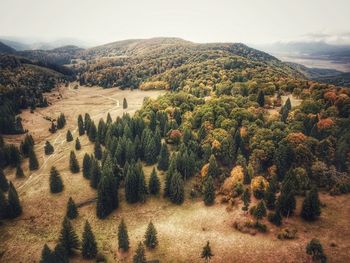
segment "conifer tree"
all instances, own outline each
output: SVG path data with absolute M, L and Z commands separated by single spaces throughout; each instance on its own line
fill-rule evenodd
M 158 161 L 158 166 L 157 166 L 159 170 L 167 171 L 166 170 L 168 169 L 169 165 L 169 152 L 166 143 L 162 143 L 160 151 L 160 153 Z
M 89 179 L 90 177 L 91 162 L 91 158 L 90 157 L 86 152 L 83 158 L 83 166 L 82 170 L 84 178 Z
M 85 113 L 84 120 L 84 126 L 85 130 L 87 133 L 88 135 L 89 131 L 91 122 L 91 118 L 89 114 L 87 113 Z
M 265 96 L 263 90 L 260 90 L 258 94 L 257 101 L 260 107 L 264 107 L 265 103 Z
M 314 186 L 307 194 L 303 202 L 301 214 L 302 218 L 308 221 L 312 221 L 316 219 L 320 216 L 321 213 L 320 202 L 317 190 Z
M 52 121 L 51 124 L 51 128 L 50 126 L 49 130 L 51 133 L 55 133 L 57 131 L 57 127 L 55 123 Z
M 12 219 L 17 217 L 22 214 L 22 209 L 18 195 L 16 190 L 11 181 L 9 185 L 8 199 L 8 203 L 7 216 Z
M 81 146 L 79 138 L 77 136 L 75 143 L 75 148 L 76 150 L 80 150 L 81 148 Z
M 214 155 L 211 155 L 209 159 L 209 164 L 208 169 L 207 176 L 212 176 L 212 178 L 216 178 L 219 174 L 219 170 L 218 165 L 216 159 Z
M 22 171 L 21 165 L 18 165 L 16 168 L 16 178 L 23 178 L 24 176 L 23 169 Z
M 66 141 L 69 142 L 73 141 L 73 137 L 71 132 L 69 129 L 66 134 Z
M 264 198 L 267 209 L 272 210 L 275 208 L 276 196 L 275 192 L 272 185 L 270 184 L 266 191 L 264 195 Z
M 84 259 L 91 259 L 96 257 L 97 253 L 97 245 L 94 234 L 93 233 L 90 225 L 88 221 L 85 222 L 85 223 L 82 241 L 82 255 Z
M 28 156 L 30 151 L 33 147 L 34 146 L 34 142 L 32 136 L 27 134 L 25 137 L 24 141 L 21 142 L 20 149 L 23 155 L 26 157 Z
M 97 141 L 102 144 L 104 144 L 105 137 L 106 131 L 106 125 L 103 119 L 101 118 L 99 121 L 98 125 L 97 134 Z
M 266 207 L 264 202 L 263 200 L 258 203 L 258 204 L 255 208 L 253 212 L 253 216 L 258 220 L 259 220 L 266 216 Z
M 50 189 L 51 193 L 57 193 L 62 192 L 63 188 L 64 188 L 63 183 L 58 171 L 57 170 L 54 166 L 52 166 L 50 172 Z
M 6 178 L 2 168 L 0 168 L 0 190 L 3 190 L 1 191 L 6 192 L 9 188 L 9 184 L 7 179 Z
M 173 175 L 176 171 L 176 163 L 174 157 L 170 163 L 168 170 L 166 174 L 165 182 L 164 193 L 164 197 L 170 197 L 171 182 Z
M 184 200 L 184 182 L 181 175 L 176 171 L 172 177 L 171 179 L 170 190 L 170 199 L 173 203 L 178 204 L 182 204 Z
M 64 246 L 62 244 L 58 243 L 55 247 L 54 251 L 53 252 L 53 263 L 69 263 L 68 255 L 66 250 Z
M 66 122 L 65 115 L 62 113 L 61 113 L 57 120 L 57 129 L 61 129 L 65 126 Z
M 280 212 L 282 216 L 286 216 L 287 217 L 292 214 L 296 207 L 296 202 L 293 187 L 290 180 L 289 180 L 282 186 L 281 193 L 278 198 L 276 204 L 276 209 Z
M 138 247 L 135 254 L 133 258 L 133 263 L 147 263 L 147 260 L 145 255 L 145 251 L 144 247 L 141 242 L 139 242 Z
M 277 226 L 280 226 L 282 223 L 282 217 L 279 211 L 278 210 L 274 212 L 270 212 L 268 215 L 268 220 L 272 223 Z
M 89 139 L 91 142 L 95 142 L 96 140 L 97 134 L 97 130 L 94 122 L 92 120 L 89 125 L 88 135 Z
M 85 131 L 83 119 L 81 114 L 79 114 L 78 119 L 78 126 L 79 136 L 84 135 L 85 133 Z
M 138 175 L 138 188 L 137 195 L 138 201 L 142 202 L 142 203 L 146 201 L 146 196 L 148 192 L 147 189 L 147 185 L 146 185 L 144 173 L 142 169 L 142 165 L 140 163 L 141 167 L 137 173 Z
M 112 119 L 112 118 L 109 112 L 108 111 L 106 122 L 107 125 L 111 124 L 113 122 Z
M 205 262 L 208 263 L 214 255 L 212 253 L 209 241 L 207 241 L 207 244 L 203 247 L 201 255 L 201 258 L 205 259 Z
M 53 253 L 49 247 L 45 244 L 42 251 L 41 256 L 40 263 L 52 263 L 54 259 L 52 258 L 54 257 Z
M 20 152 L 16 146 L 12 144 L 8 145 L 7 144 L 4 150 L 5 150 L 5 156 L 7 156 L 7 164 L 8 164 L 13 167 L 16 167 L 19 163 L 20 165 L 21 160 L 21 156 Z M 32 146 L 29 150 L 29 158 L 30 156 L 30 152 L 34 150 L 31 149 L 33 148 Z
M 153 195 L 158 195 L 160 190 L 160 181 L 159 179 L 156 171 L 154 167 L 150 176 L 149 183 L 149 193 Z
M 154 137 L 153 136 L 147 139 L 146 146 L 144 150 L 144 155 L 146 163 L 150 165 L 150 164 L 154 164 L 157 160 L 157 150 Z
M 127 174 L 125 181 L 125 193 L 126 201 L 129 203 L 136 203 L 138 200 L 138 181 L 135 165 L 130 165 Z
M 49 141 L 46 141 L 44 148 L 45 155 L 49 155 L 53 153 L 54 152 L 54 148 L 50 143 Z
M 80 167 L 74 151 L 71 151 L 70 156 L 70 171 L 73 173 L 78 173 L 80 171 Z
M 124 98 L 123 101 L 123 109 L 125 109 L 129 106 L 128 105 L 126 98 Z
M 215 200 L 215 190 L 213 180 L 214 179 L 210 176 L 208 176 L 205 182 L 204 187 L 204 195 L 203 197 L 205 205 L 207 205 L 208 206 L 213 204 Z
M 324 252 L 323 249 L 322 245 L 318 239 L 313 239 L 307 244 L 306 249 L 306 253 L 311 256 L 313 261 L 315 262 L 326 263 L 327 261 L 327 257 Z
M 144 237 L 144 242 L 145 246 L 151 249 L 153 249 L 158 245 L 157 232 L 152 222 L 153 221 L 151 221 L 148 226 Z
M 79 247 L 79 239 L 72 226 L 71 223 L 67 217 L 65 217 L 63 221 L 59 239 L 59 243 L 63 248 L 65 252 L 65 254 L 69 256 L 73 254 L 73 249 L 78 249 Z
M 103 175 L 98 186 L 98 194 L 97 199 L 96 214 L 98 218 L 103 219 L 107 217 L 114 209 L 118 207 L 118 198 L 117 187 L 116 185 L 113 177 L 109 175 Z
M 5 195 L 3 191 L 0 188 L 0 219 L 5 219 L 7 217 L 8 203 Z
M 251 194 L 248 188 L 247 187 L 243 193 L 241 198 L 244 204 L 244 206 L 242 208 L 243 211 L 247 211 L 249 207 L 251 200 Z
M 78 214 L 78 211 L 75 203 L 73 199 L 70 197 L 67 204 L 66 217 L 70 219 L 73 219 L 77 218 Z
M 101 175 L 101 169 L 99 164 L 97 160 L 93 159 L 91 159 L 91 163 L 90 178 L 90 186 L 95 189 L 97 189 L 100 181 Z
M 32 148 L 29 152 L 29 168 L 32 172 L 32 170 L 37 170 L 39 168 L 39 164 L 35 153 L 33 149 Z
M 248 185 L 251 183 L 251 178 L 250 174 L 247 169 L 244 169 L 244 173 L 243 184 Z
M 97 141 L 96 140 L 94 147 L 94 153 L 95 157 L 97 160 L 101 160 L 102 158 L 102 149 L 101 144 Z
M 122 219 L 118 227 L 118 248 L 124 252 L 128 251 L 129 249 L 129 240 L 127 228 L 125 223 L 124 219 Z

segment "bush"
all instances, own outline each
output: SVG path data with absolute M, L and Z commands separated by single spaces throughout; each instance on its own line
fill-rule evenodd
M 296 228 L 284 228 L 280 230 L 277 234 L 277 238 L 281 240 L 290 239 L 294 239 L 296 238 L 297 230 Z

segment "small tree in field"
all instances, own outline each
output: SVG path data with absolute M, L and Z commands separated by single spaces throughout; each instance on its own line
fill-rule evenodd
M 215 190 L 213 182 L 213 179 L 210 175 L 206 180 L 204 187 L 204 201 L 205 205 L 212 205 L 214 203 L 215 197 Z
M 256 207 L 253 212 L 253 216 L 258 220 L 261 219 L 266 216 L 266 207 L 264 201 L 260 201 Z
M 122 219 L 121 222 L 118 227 L 118 248 L 125 252 L 129 250 L 129 239 L 126 225 L 124 221 L 124 219 Z
M 306 249 L 306 253 L 311 256 L 313 261 L 324 263 L 327 262 L 327 257 L 324 253 L 323 248 L 319 240 L 317 239 L 313 239 L 307 244 Z
M 247 187 L 243 193 L 241 198 L 244 204 L 244 206 L 242 208 L 243 211 L 247 211 L 248 210 L 251 199 L 251 194 L 248 188 Z
M 17 192 L 15 188 L 12 183 L 13 182 L 10 182 L 9 187 L 8 197 L 8 201 L 7 216 L 12 219 L 17 217 L 22 214 L 22 209 Z
M 204 259 L 206 263 L 208 263 L 214 255 L 212 253 L 209 241 L 207 241 L 207 244 L 203 247 L 201 255 L 201 259 L 202 258 Z
M 76 150 L 80 150 L 81 148 L 81 146 L 79 138 L 77 136 L 75 144 L 75 148 Z
M 316 188 L 312 188 L 308 194 L 306 196 L 303 202 L 301 214 L 302 218 L 309 221 L 312 221 L 316 219 L 320 216 L 321 213 L 320 202 L 317 190 Z
M 78 211 L 75 203 L 73 199 L 70 197 L 67 204 L 67 210 L 66 214 L 67 218 L 71 219 L 75 219 L 78 215 Z
M 51 193 L 57 193 L 62 192 L 63 188 L 64 188 L 62 180 L 59 173 L 55 167 L 53 166 L 52 165 L 50 172 L 50 189 Z
M 144 243 L 148 248 L 153 249 L 158 245 L 157 232 L 152 222 L 150 222 L 147 228 L 145 235 Z
M 73 173 L 78 173 L 80 170 L 79 164 L 74 151 L 71 151 L 70 156 L 70 171 Z
M 125 109 L 129 106 L 128 105 L 126 98 L 124 98 L 123 101 L 123 109 Z
M 73 254 L 73 249 L 78 249 L 79 247 L 79 239 L 72 226 L 71 223 L 67 217 L 65 217 L 63 223 L 62 222 L 62 227 L 59 239 L 59 244 L 63 247 L 65 254 L 69 256 Z
M 41 256 L 40 263 L 49 263 L 53 262 L 54 257 L 53 253 L 49 247 L 45 244 L 42 251 Z
M 22 171 L 21 165 L 17 165 L 16 170 L 16 178 L 23 178 L 24 176 L 23 169 Z
M 45 155 L 50 155 L 54 152 L 54 148 L 50 143 L 49 141 L 46 141 L 44 148 Z
M 84 122 L 82 117 L 83 116 L 79 114 L 78 119 L 78 126 L 79 136 L 83 135 L 85 132 Z
M 66 136 L 67 143 L 68 142 L 73 141 L 73 137 L 71 132 L 72 131 L 68 130 Z
M 84 157 L 83 158 L 83 166 L 82 171 L 83 169 L 83 174 L 84 178 L 89 179 L 90 177 L 91 163 L 91 159 L 89 155 L 90 154 L 85 153 Z
M 145 254 L 145 250 L 144 247 L 140 241 L 139 244 L 135 254 L 133 258 L 133 263 L 146 263 L 147 261 Z
M 91 259 L 96 257 L 97 253 L 97 245 L 94 234 L 93 233 L 90 225 L 88 221 L 85 222 L 82 243 L 82 254 L 83 258 L 87 259 Z
M 37 170 L 39 168 L 39 164 L 35 153 L 33 149 L 32 148 L 29 152 L 29 168 L 32 172 L 32 170 Z

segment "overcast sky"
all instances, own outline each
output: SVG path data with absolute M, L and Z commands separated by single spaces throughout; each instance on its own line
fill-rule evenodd
M 80 39 L 94 43 L 102 43 L 131 38 L 146 38 L 160 36 L 170 36 L 179 37 L 196 42 L 239 42 L 260 44 L 278 41 L 286 41 L 304 39 L 326 40 L 333 43 L 350 43 L 350 0 L 138 0 L 0 0 L 0 36 L 34 37 L 43 40 L 52 40 L 62 38 L 71 38 Z

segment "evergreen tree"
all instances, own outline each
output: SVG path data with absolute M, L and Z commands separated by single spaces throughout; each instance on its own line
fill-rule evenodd
M 201 255 L 201 259 L 202 258 L 206 260 L 204 261 L 208 263 L 214 255 L 212 253 L 209 241 L 207 241 L 207 244 L 203 247 Z
M 15 167 L 21 163 L 21 156 L 20 152 L 16 146 L 12 144 L 8 145 L 6 145 L 5 149 L 4 147 L 5 153 L 5 155 L 7 160 L 7 164 L 13 167 Z M 32 146 L 29 150 L 29 158 L 32 151 L 33 153 L 33 148 Z
M 209 165 L 207 174 L 208 178 L 210 175 L 212 178 L 216 178 L 219 174 L 219 170 L 218 165 L 216 159 L 214 155 L 211 155 L 209 159 Z
M 50 172 L 50 189 L 51 193 L 57 193 L 62 192 L 63 188 L 64 188 L 63 183 L 58 171 L 57 170 L 54 166 L 52 166 Z
M 262 201 L 264 200 L 260 201 L 253 211 L 253 215 L 257 220 L 261 219 L 266 216 L 266 207 L 264 201 Z
M 145 255 L 145 251 L 144 247 L 140 241 L 139 244 L 135 254 L 133 258 L 133 263 L 147 263 L 146 257 Z
M 88 135 L 89 131 L 91 122 L 91 118 L 89 114 L 87 113 L 85 113 L 84 120 L 84 126 L 85 130 L 87 133 Z
M 257 100 L 257 104 L 258 103 L 260 107 L 264 107 L 265 103 L 265 96 L 263 90 L 260 90 L 258 94 Z
M 88 221 L 85 222 L 85 223 L 82 241 L 82 255 L 84 259 L 91 259 L 96 257 L 97 253 L 97 244 L 95 240 L 95 237 L 93 233 L 90 225 Z
M 287 181 L 283 186 L 281 190 L 281 194 L 279 196 L 277 200 L 276 206 L 276 210 L 280 212 L 282 216 L 287 216 L 287 217 L 292 214 L 296 207 L 296 202 L 292 184 L 291 183 L 291 181 Z
M 152 136 L 147 140 L 145 149 L 144 150 L 144 155 L 146 163 L 150 165 L 150 164 L 154 164 L 157 160 L 157 149 L 154 137 Z
M 144 242 L 145 246 L 151 249 L 153 249 L 158 245 L 157 232 L 152 222 L 150 222 L 147 228 L 144 238 Z
M 78 211 L 75 203 L 73 199 L 70 197 L 67 204 L 66 217 L 70 219 L 73 219 L 77 218 L 78 214 Z
M 171 160 L 168 170 L 166 174 L 165 182 L 164 193 L 164 197 L 170 197 L 170 192 L 171 186 L 170 188 L 172 178 L 174 173 L 176 172 L 176 163 L 174 159 Z
M 54 152 L 54 148 L 50 143 L 49 141 L 46 141 L 44 148 L 45 155 L 49 155 L 53 153 Z
M 23 155 L 26 157 L 28 156 L 31 149 L 33 149 L 34 144 L 34 140 L 33 140 L 32 136 L 27 134 L 25 137 L 24 141 L 21 142 L 20 149 Z
M 75 148 L 76 150 L 80 150 L 81 148 L 81 146 L 79 138 L 77 136 L 75 144 Z
M 307 244 L 306 249 L 306 253 L 309 255 L 311 255 L 313 261 L 317 261 L 322 263 L 326 263 L 327 261 L 327 257 L 324 253 L 322 245 L 318 239 L 313 239 Z
M 214 203 L 215 199 L 215 190 L 213 182 L 213 178 L 210 176 L 206 179 L 204 187 L 204 201 L 205 205 L 212 205 Z
M 113 122 L 112 119 L 112 118 L 109 112 L 108 111 L 106 122 L 107 125 L 111 124 Z
M 7 216 L 12 219 L 17 217 L 22 214 L 22 209 L 18 195 L 16 190 L 12 183 L 13 182 L 10 182 L 9 187 L 8 197 L 8 201 Z
M 90 178 L 90 186 L 95 189 L 97 189 L 100 181 L 101 175 L 101 169 L 99 164 L 97 160 L 93 159 L 91 159 L 91 163 Z
M 184 182 L 180 174 L 181 173 L 175 172 L 171 179 L 170 190 L 170 199 L 173 203 L 178 204 L 182 204 L 184 200 Z
M 138 177 L 138 188 L 137 195 L 138 201 L 142 202 L 142 203 L 146 201 L 146 196 L 148 192 L 147 191 L 147 187 L 143 170 L 142 171 L 142 166 L 140 163 L 141 169 L 140 167 L 138 173 L 137 171 Z
M 169 165 L 169 152 L 166 143 L 162 143 L 160 151 L 160 153 L 158 161 L 158 166 L 157 166 L 159 170 L 167 171 L 166 170 L 168 169 Z
M 51 133 L 55 133 L 57 131 L 57 127 L 55 123 L 52 121 L 51 124 L 51 128 L 50 126 L 49 130 Z
M 69 142 L 73 141 L 73 137 L 71 132 L 69 129 L 66 134 L 66 141 Z
M 272 185 L 270 184 L 266 191 L 264 195 L 264 201 L 265 199 L 266 206 L 269 210 L 273 210 L 275 208 L 276 196 L 275 192 Z
M 251 200 L 251 194 L 248 188 L 247 187 L 243 193 L 241 198 L 244 204 L 244 207 L 243 205 L 242 210 L 247 211 L 249 207 Z
M 128 105 L 126 98 L 124 98 L 123 101 L 123 109 L 125 109 L 129 106 Z
M 78 119 L 78 126 L 79 136 L 84 135 L 85 133 L 85 131 L 83 119 L 81 114 L 79 114 Z
M 118 207 L 118 193 L 117 191 L 118 189 L 113 177 L 109 175 L 103 175 L 98 186 L 98 194 L 97 199 L 96 214 L 98 218 L 103 219 L 107 217 L 114 209 Z
M 129 203 L 136 203 L 138 200 L 138 180 L 136 170 L 134 165 L 130 165 L 125 181 L 125 193 L 126 201 Z
M 83 168 L 82 170 L 84 178 L 89 179 L 90 177 L 91 162 L 91 158 L 90 157 L 86 152 L 83 158 Z
M 154 167 L 150 176 L 149 183 L 149 193 L 153 195 L 158 195 L 160 190 L 160 181 L 157 175 L 155 168 Z
M 97 160 L 101 160 L 102 158 L 102 149 L 101 144 L 97 141 L 96 140 L 94 147 L 94 153 L 95 157 Z
M 0 219 L 5 219 L 7 217 L 8 203 L 5 195 L 3 191 L 0 188 Z
M 98 140 L 101 144 L 105 144 L 104 143 L 106 132 L 106 125 L 103 119 L 101 118 L 99 121 L 98 125 L 97 134 L 97 142 Z
M 7 179 L 6 178 L 2 168 L 0 168 L 0 190 L 3 190 L 1 191 L 6 192 L 9 188 L 9 184 Z
M 126 225 L 124 221 L 124 219 L 122 219 L 118 227 L 118 248 L 125 252 L 129 250 L 129 240 L 128 233 Z
M 22 169 L 20 165 L 19 164 L 16 168 L 16 178 L 23 178 L 24 176 L 23 170 Z
M 251 183 L 251 178 L 250 174 L 247 169 L 244 169 L 244 173 L 243 184 L 248 185 Z
M 277 226 L 280 226 L 282 223 L 282 217 L 279 211 L 275 211 L 277 212 L 270 212 L 268 215 L 268 220 L 272 223 Z
M 79 164 L 74 151 L 71 151 L 70 156 L 70 171 L 73 173 L 78 173 L 80 170 Z
M 35 153 L 33 149 L 31 149 L 29 153 L 29 168 L 32 172 L 32 170 L 37 170 L 39 168 L 39 164 Z
M 96 140 L 97 134 L 97 130 L 94 122 L 92 120 L 89 125 L 88 135 L 89 139 L 91 142 L 95 142 Z
M 320 202 L 317 190 L 315 187 L 308 192 L 303 202 L 301 214 L 302 218 L 309 221 L 312 221 L 316 219 L 320 216 L 321 213 Z
M 46 243 L 43 248 L 41 256 L 40 263 L 52 263 L 54 259 L 53 258 L 53 253 L 49 247 L 48 247 Z
M 62 112 L 59 117 L 57 119 L 57 129 L 61 129 L 65 126 L 66 122 L 65 116 Z
M 64 246 L 62 244 L 58 243 L 55 247 L 55 248 L 53 252 L 53 258 L 52 262 L 55 263 L 69 263 L 68 255 L 66 250 Z
M 63 248 L 65 252 L 65 254 L 69 256 L 73 254 L 73 249 L 78 249 L 79 247 L 79 239 L 72 226 L 71 223 L 67 217 L 65 217 L 62 226 L 61 233 L 60 231 L 59 243 Z

